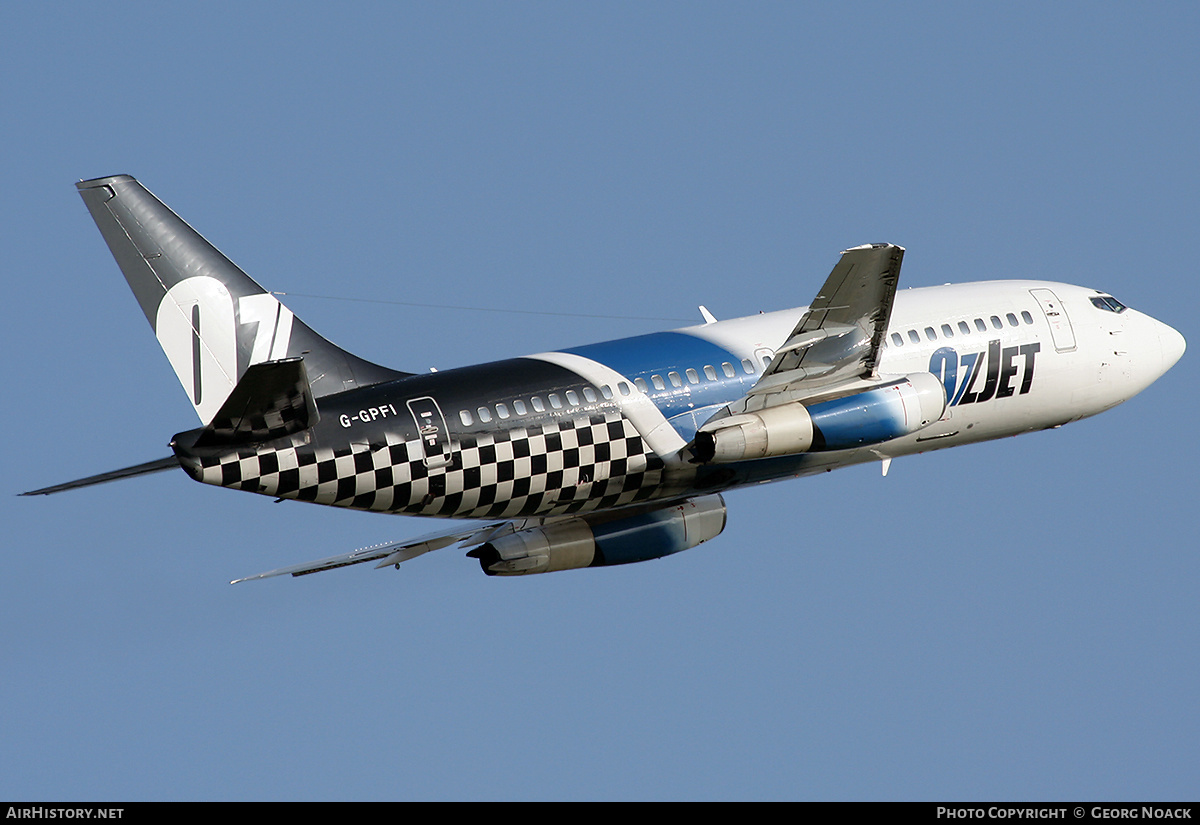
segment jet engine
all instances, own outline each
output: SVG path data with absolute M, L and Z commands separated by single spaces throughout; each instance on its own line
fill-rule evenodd
M 694 547 L 721 534 L 726 522 L 726 508 L 721 495 L 709 495 L 617 518 L 578 517 L 512 533 L 490 541 L 467 553 L 478 560 L 487 575 L 521 575 L 590 567 L 632 563 L 658 558 Z
M 718 420 L 704 426 L 697 434 L 694 446 L 697 459 L 702 463 L 720 463 L 787 455 L 813 451 L 846 449 L 883 442 L 919 431 L 941 418 L 946 406 L 945 390 L 940 380 L 930 373 L 915 373 L 893 382 L 854 394 L 813 404 L 794 402 Z

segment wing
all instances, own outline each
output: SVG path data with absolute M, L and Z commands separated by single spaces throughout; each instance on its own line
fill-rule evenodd
M 889 244 L 871 244 L 845 250 L 820 291 L 750 393 L 753 397 L 786 392 L 790 399 L 819 392 L 834 385 L 859 383 L 855 380 L 876 378 L 880 347 L 889 322 L 904 251 L 902 247 Z
M 880 348 L 890 320 L 904 249 L 890 244 L 872 244 L 845 250 L 818 294 L 748 394 L 714 414 L 698 431 L 690 448 L 693 462 L 728 461 L 807 450 L 812 443 L 813 423 L 793 402 L 827 401 L 873 388 L 882 381 L 877 372 Z M 771 415 L 772 425 L 763 416 L 774 407 L 782 411 Z M 718 449 L 716 433 L 725 432 Z M 774 428 L 775 435 L 769 438 L 766 431 Z
M 476 523 L 458 527 L 453 530 L 435 533 L 397 542 L 379 544 L 356 550 L 352 552 L 315 561 L 282 568 L 234 580 L 231 584 L 285 575 L 300 576 L 368 562 L 377 562 L 376 568 L 395 566 L 428 552 L 446 547 L 458 542 L 464 547 L 480 544 L 524 526 L 521 522 L 504 521 L 480 525 Z

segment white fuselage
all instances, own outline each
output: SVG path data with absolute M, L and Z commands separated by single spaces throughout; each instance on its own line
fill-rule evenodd
M 947 378 L 947 410 L 941 421 L 926 430 L 871 451 L 892 456 L 1052 427 L 1100 413 L 1140 393 L 1175 363 L 1184 351 L 1184 339 L 1174 329 L 1136 310 L 1112 311 L 1095 307 L 1090 299 L 1105 295 L 1095 290 L 1061 283 L 1009 280 L 910 289 L 897 292 L 879 367 L 881 376 L 931 372 Z M 758 366 L 785 339 L 806 307 L 735 319 L 680 330 L 718 343 L 740 357 L 753 359 Z M 985 400 L 963 403 L 972 388 L 977 396 L 986 383 L 989 346 L 1013 354 L 999 366 L 1004 383 Z M 935 352 L 951 350 L 958 363 L 948 370 L 949 352 L 934 361 Z M 1021 347 L 1038 351 L 1021 353 Z

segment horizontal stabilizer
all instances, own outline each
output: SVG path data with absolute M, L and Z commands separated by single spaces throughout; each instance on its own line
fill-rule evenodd
M 19 494 L 23 496 L 47 495 L 73 489 L 96 485 L 141 475 L 165 471 L 180 467 L 179 463 L 175 456 L 169 457 L 61 484 Z
M 302 357 L 252 364 L 199 437 L 195 446 L 203 447 L 250 443 L 269 440 L 305 430 L 317 423 L 318 415 Z

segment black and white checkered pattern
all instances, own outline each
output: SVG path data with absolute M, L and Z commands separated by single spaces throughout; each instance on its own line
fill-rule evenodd
M 312 402 L 300 387 L 294 391 L 271 398 L 268 406 L 237 418 L 223 415 L 224 407 L 210 424 L 214 443 L 242 441 L 264 441 L 284 436 L 307 428 L 310 417 L 309 406 Z
M 315 407 L 303 361 L 299 358 L 251 365 L 242 380 L 222 405 L 196 444 L 202 446 L 233 445 L 277 439 L 307 429 L 314 418 Z
M 240 448 L 212 458 L 185 460 L 197 481 L 283 497 L 360 509 L 446 517 L 479 518 L 558 515 L 615 507 L 650 498 L 662 481 L 662 461 L 650 451 L 632 424 L 616 411 L 499 432 L 474 434 L 458 438 L 449 467 L 427 469 L 420 441 L 405 442 L 390 434 L 383 445 L 356 444 L 334 450 L 304 445 L 298 436 L 290 447 Z

